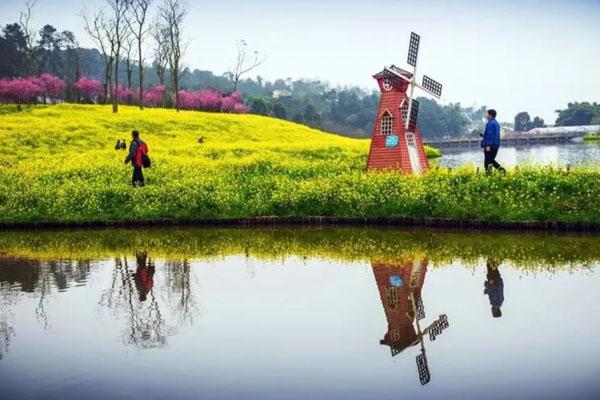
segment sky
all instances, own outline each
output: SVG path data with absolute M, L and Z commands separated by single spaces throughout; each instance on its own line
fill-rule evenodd
M 463 105 L 484 105 L 497 109 L 499 121 L 512 121 L 516 112 L 527 111 L 533 116 L 539 115 L 551 124 L 556 120 L 555 110 L 565 108 L 569 101 L 600 101 L 600 0 L 490 1 L 414 0 L 247 0 L 189 1 L 190 12 L 185 21 L 185 35 L 189 45 L 184 60 L 186 66 L 222 74 L 232 66 L 236 51 L 235 42 L 243 38 L 251 48 L 268 56 L 267 61 L 252 73 L 270 80 L 289 77 L 319 79 L 334 85 L 356 85 L 366 89 L 377 89 L 372 75 L 391 63 L 406 68 L 406 55 L 411 30 L 421 35 L 418 76 L 424 73 L 444 84 L 442 103 L 459 102 Z M 92 43 L 83 31 L 81 13 L 84 6 L 91 10 L 103 5 L 103 0 L 38 0 L 33 22 L 37 29 L 48 22 L 60 30 L 73 30 L 82 45 L 90 47 Z M 0 25 L 17 20 L 23 0 L 0 0 Z

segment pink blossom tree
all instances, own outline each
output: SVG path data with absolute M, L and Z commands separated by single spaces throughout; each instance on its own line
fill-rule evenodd
M 245 113 L 250 110 L 244 105 L 239 92 L 234 92 L 227 96 L 223 97 L 222 105 L 221 110 L 222 112 L 237 113 Z
M 212 111 L 216 112 L 220 111 L 222 106 L 223 98 L 222 94 L 216 91 L 208 89 L 210 90 L 205 90 L 198 92 L 198 96 L 201 109 L 205 111 Z
M 57 77 L 47 73 L 42 73 L 38 79 L 38 82 L 42 89 L 42 95 L 44 98 L 44 104 L 48 98 L 55 99 L 59 97 L 59 96 L 66 86 L 65 82 Z
M 207 89 L 208 90 L 196 91 L 192 91 L 180 90 L 179 95 L 180 109 L 199 110 L 213 112 L 244 113 L 250 112 L 249 110 L 243 103 L 241 96 L 237 91 L 228 96 L 224 96 L 215 90 Z
M 166 89 L 165 85 L 157 85 L 150 88 L 143 92 L 143 104 L 150 106 L 158 106 L 162 104 L 165 96 Z
M 22 104 L 36 102 L 37 97 L 41 95 L 43 90 L 39 82 L 38 78 L 34 77 L 28 78 L 20 78 L 4 79 L 0 85 L 0 96 L 3 102 L 11 103 L 15 103 L 19 112 L 22 108 Z
M 118 85 L 113 92 L 114 93 L 116 94 L 118 102 L 125 102 L 129 97 L 130 96 L 134 94 L 134 91 L 130 88 L 126 87 L 122 85 Z
M 99 95 L 103 92 L 103 86 L 101 82 L 97 80 L 87 77 L 81 77 L 74 85 L 75 89 L 79 91 L 79 97 L 89 102 L 94 102 Z

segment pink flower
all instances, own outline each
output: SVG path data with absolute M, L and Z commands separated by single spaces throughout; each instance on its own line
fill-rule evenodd
M 161 104 L 164 98 L 165 93 L 166 89 L 165 85 L 159 85 L 146 89 L 143 94 L 144 98 L 144 104 L 151 106 L 157 106 Z M 138 93 L 140 91 L 135 91 Z
M 55 99 L 59 97 L 60 93 L 63 91 L 66 86 L 65 82 L 57 77 L 47 73 L 42 73 L 38 79 L 39 84 L 42 88 L 42 94 L 47 98 Z
M 93 101 L 98 96 L 102 93 L 103 87 L 100 81 L 90 78 L 86 77 L 82 77 L 73 85 L 79 92 L 81 97 L 87 100 Z
M 119 102 L 123 102 L 127 100 L 131 94 L 132 95 L 133 95 L 134 91 L 130 88 L 125 87 L 121 85 L 118 85 L 114 90 L 116 93 L 117 98 Z

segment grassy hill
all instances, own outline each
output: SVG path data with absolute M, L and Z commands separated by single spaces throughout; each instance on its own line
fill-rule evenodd
M 36 106 L 17 112 L 13 106 L 0 106 L 0 223 L 50 221 L 48 222 L 225 218 L 277 215 L 288 216 L 327 215 L 344 217 L 389 216 L 476 218 L 503 220 L 549 220 L 600 221 L 598 170 L 561 171 L 546 169 L 512 171 L 508 176 L 478 177 L 472 168 L 454 172 L 436 171 L 417 178 L 390 173 L 363 173 L 370 141 L 340 137 L 281 120 L 251 115 L 215 114 L 189 111 L 177 113 L 166 109 L 140 109 L 123 106 L 119 114 L 113 116 L 109 106 L 97 106 L 64 104 L 53 106 Z M 131 129 L 138 129 L 149 146 L 153 167 L 147 171 L 147 186 L 142 189 L 130 188 L 131 167 L 124 164 L 125 152 L 113 150 L 116 139 L 128 139 Z

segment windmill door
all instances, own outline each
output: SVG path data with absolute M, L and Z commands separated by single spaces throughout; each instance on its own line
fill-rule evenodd
M 406 132 L 407 147 L 411 165 L 413 173 L 417 174 L 421 173 L 421 167 L 418 153 L 415 141 L 414 132 Z

